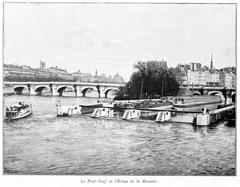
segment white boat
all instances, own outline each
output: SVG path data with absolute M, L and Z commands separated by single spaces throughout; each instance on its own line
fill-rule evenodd
M 8 120 L 12 120 L 19 119 L 29 116 L 31 113 L 32 115 L 32 108 L 31 104 L 26 104 L 21 102 L 20 101 L 18 105 L 10 106 L 6 108 L 6 112 L 5 119 Z
M 91 117 L 96 118 L 103 117 L 107 118 L 111 118 L 114 117 L 114 110 L 110 108 L 107 108 L 103 107 L 101 108 L 95 108 L 94 112 L 93 112 Z
M 67 116 L 76 115 L 80 115 L 82 114 L 81 109 L 81 107 L 76 105 L 77 106 L 73 105 L 71 106 L 57 106 L 57 116 Z
M 160 111 L 162 112 L 158 112 L 157 116 L 155 121 L 158 122 L 165 122 L 170 120 L 171 118 L 171 112 L 169 111 Z
M 127 111 L 126 109 L 123 115 L 122 119 L 128 120 L 135 119 L 139 119 L 141 115 L 141 111 L 136 109 L 128 109 Z

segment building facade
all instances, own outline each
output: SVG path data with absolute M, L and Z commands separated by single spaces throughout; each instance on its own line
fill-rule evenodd
M 3 64 L 3 69 L 4 81 L 72 81 L 74 80 L 72 76 L 68 74 L 60 74 L 49 71 L 47 71 L 43 69 L 44 65 L 40 63 L 40 68 L 34 69 L 28 66 L 21 66 L 10 64 Z
M 47 69 L 47 71 L 58 74 L 65 74 L 68 72 L 66 70 L 59 68 L 57 67 L 59 66 L 54 66 L 56 67 L 51 67 Z
M 223 86 L 227 88 L 236 88 L 236 75 L 234 73 L 230 72 L 221 72 L 220 75 L 219 79 L 220 83 L 220 86 Z
M 104 74 L 98 75 L 97 71 L 96 69 L 95 75 L 93 75 L 89 73 L 82 73 L 80 70 L 71 74 L 74 78 L 75 81 L 82 82 L 87 82 L 104 83 L 124 83 L 124 81 L 123 77 L 121 77 L 118 73 L 112 77 L 113 76 L 108 76 L 108 77 Z
M 182 71 L 182 77 L 177 79 L 179 80 L 179 85 L 186 86 L 220 86 L 228 88 L 236 88 L 236 68 L 234 67 L 229 67 L 218 70 L 216 69 L 211 69 L 205 66 L 202 67 L 200 63 L 191 63 L 188 65 L 183 65 L 179 64 L 177 67 Z

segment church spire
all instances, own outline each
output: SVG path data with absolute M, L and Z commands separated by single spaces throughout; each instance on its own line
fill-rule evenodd
M 211 59 L 210 70 L 214 69 L 213 68 L 213 54 L 211 52 Z

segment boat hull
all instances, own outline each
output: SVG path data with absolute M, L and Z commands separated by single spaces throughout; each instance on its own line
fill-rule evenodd
M 30 116 L 32 113 L 32 109 L 28 109 L 27 111 L 17 115 L 13 117 L 5 117 L 6 120 L 15 120 L 24 118 Z

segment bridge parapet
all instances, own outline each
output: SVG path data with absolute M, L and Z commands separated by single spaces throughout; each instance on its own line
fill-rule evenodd
M 180 86 L 180 89 L 184 89 L 197 90 L 203 89 L 204 90 L 226 90 L 224 89 L 229 90 L 236 90 L 236 88 L 230 87 L 218 87 L 204 86 Z

